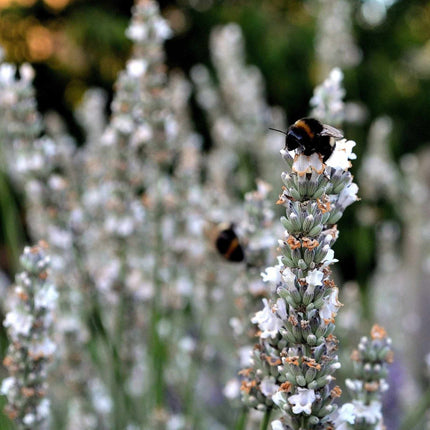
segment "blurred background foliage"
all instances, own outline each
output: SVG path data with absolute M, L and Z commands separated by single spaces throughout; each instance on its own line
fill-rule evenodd
M 86 89 L 93 86 L 102 87 L 111 94 L 114 80 L 130 54 L 130 43 L 123 35 L 130 16 L 131 0 L 1 0 L 0 41 L 6 52 L 6 60 L 17 63 L 31 62 L 36 70 L 35 84 L 40 112 L 56 110 L 64 117 L 72 134 L 80 141 L 83 136 L 72 114 Z M 362 122 L 345 125 L 345 135 L 357 142 L 356 152 L 359 158 L 353 169 L 359 169 L 361 155 L 365 151 L 368 130 L 371 120 L 381 115 L 389 115 L 393 120 L 394 129 L 390 142 L 392 154 L 397 161 L 406 153 L 414 152 L 430 140 L 428 121 L 430 114 L 430 3 L 422 0 L 351 0 L 354 38 L 361 51 L 361 62 L 345 71 L 346 101 L 357 101 L 362 108 Z M 176 35 L 166 43 L 167 63 L 170 69 L 179 68 L 188 73 L 193 64 L 204 63 L 210 67 L 209 34 L 214 26 L 234 21 L 242 27 L 245 37 L 248 63 L 256 65 L 264 75 L 269 103 L 285 108 L 289 123 L 307 114 L 313 88 L 326 77 L 315 53 L 317 12 L 320 5 L 318 1 L 274 0 L 180 0 L 159 2 Z M 342 262 L 341 269 L 344 280 L 357 279 L 363 292 L 374 264 L 374 228 L 379 219 L 396 218 L 395 210 L 385 201 L 379 201 L 374 210 L 374 223 L 359 222 L 361 204 L 349 210 L 340 225 L 341 235 L 336 248 L 337 255 Z M 5 179 L 1 177 L 1 267 L 12 274 L 15 258 L 25 235 L 20 223 L 20 197 L 14 195 Z M 211 144 L 203 114 L 193 102 L 195 126 L 205 138 L 205 148 L 210 148 Z

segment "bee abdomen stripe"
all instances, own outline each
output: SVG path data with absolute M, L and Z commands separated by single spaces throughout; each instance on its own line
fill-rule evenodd
M 231 243 L 229 247 L 225 253 L 225 255 L 224 253 L 225 258 L 229 259 L 231 255 L 239 245 L 239 242 L 237 238 L 234 238 Z
M 308 124 L 306 124 L 306 122 L 302 120 L 297 120 L 294 125 L 298 127 L 303 128 L 310 138 L 313 138 L 314 136 L 314 134 Z

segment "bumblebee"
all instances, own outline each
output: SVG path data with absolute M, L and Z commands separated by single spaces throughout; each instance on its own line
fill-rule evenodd
M 341 131 L 331 126 L 322 123 L 316 119 L 312 118 L 303 118 L 298 120 L 288 128 L 287 133 L 280 130 L 271 129 L 286 134 L 285 148 L 289 151 L 299 149 L 304 155 L 309 156 L 316 152 L 322 156 L 324 162 L 329 158 L 335 149 L 336 141 L 343 138 L 343 135 Z
M 211 240 L 220 255 L 230 262 L 241 262 L 245 260 L 245 252 L 234 229 L 234 225 L 232 224 L 223 223 L 215 225 L 215 223 L 211 223 L 206 227 L 205 232 L 206 236 Z

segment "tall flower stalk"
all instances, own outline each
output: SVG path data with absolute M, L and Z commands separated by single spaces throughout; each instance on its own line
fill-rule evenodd
M 214 147 L 209 154 L 207 166 L 208 177 L 219 193 L 233 197 L 236 191 L 250 190 L 256 174 L 269 183 L 275 183 L 274 173 L 278 167 L 276 135 L 268 130 L 269 126 L 281 129 L 285 129 L 285 113 L 278 107 L 269 106 L 265 98 L 265 87 L 263 77 L 258 68 L 246 64 L 245 45 L 241 28 L 237 24 L 231 23 L 224 26 L 216 27 L 210 34 L 210 52 L 219 85 L 215 84 L 208 69 L 202 65 L 195 65 L 190 73 L 196 88 L 196 100 L 207 116 L 211 137 Z M 251 167 L 246 170 L 246 163 Z M 224 169 L 218 169 L 221 164 Z M 249 162 L 243 163 L 246 158 Z
M 328 77 L 319 85 L 315 89 L 312 97 L 310 101 L 311 111 L 311 116 L 323 122 L 339 128 L 345 119 L 345 106 L 344 99 L 346 91 L 343 87 L 343 73 L 341 69 L 335 66 L 330 72 Z
M 318 59 L 321 72 L 323 75 L 329 70 L 336 66 L 344 68 L 350 68 L 358 64 L 361 60 L 362 54 L 355 42 L 354 37 L 351 31 L 352 27 L 351 22 L 352 7 L 351 3 L 345 0 L 320 0 L 317 20 L 316 37 L 316 54 Z
M 352 149 L 355 143 L 344 139 L 337 142 L 335 151 L 324 164 L 318 152 L 307 157 L 298 151 L 280 151 L 288 169 L 281 175 L 285 185 L 277 203 L 285 207 L 286 215 L 280 219 L 286 231 L 279 243 L 282 253 L 278 265 L 274 267 L 280 276 L 273 278 L 277 292 L 271 300 L 264 299 L 264 309 L 256 313 L 253 321 L 260 329 L 259 343 L 254 347 L 252 366 L 241 371 L 244 378 L 242 385 L 243 400 L 250 406 L 267 411 L 262 425 L 265 429 L 269 411 L 277 405 L 282 413 L 282 417 L 271 424 L 275 430 L 324 429 L 333 428 L 332 414 L 337 407 L 331 402 L 342 393 L 340 388 L 331 384 L 334 379 L 333 373 L 340 367 L 336 350 L 338 342 L 334 334 L 336 313 L 341 305 L 338 299 L 338 289 L 331 277 L 330 265 L 337 261 L 331 248 L 338 237 L 337 223 L 346 208 L 355 201 L 358 188 L 352 181 L 352 177 L 348 170 L 351 165 L 349 159 L 355 158 Z
M 11 311 L 7 313 L 4 323 L 11 342 L 3 362 L 9 372 L 10 376 L 2 381 L 1 392 L 7 396 L 8 403 L 5 409 L 8 416 L 14 420 L 19 430 L 40 430 L 48 428 L 48 422 L 50 403 L 46 396 L 47 392 L 47 367 L 53 356 L 56 346 L 49 336 L 53 323 L 53 312 L 55 308 L 58 294 L 55 287 L 49 280 L 48 271 L 50 260 L 46 253 L 46 244 L 40 243 L 39 245 L 25 248 L 20 260 L 23 270 L 16 278 L 15 295 L 16 303 Z
M 70 227 L 73 222 L 72 208 L 78 208 L 76 181 L 74 158 L 75 145 L 72 139 L 56 126 L 52 127 L 55 137 L 39 136 L 43 129 L 43 123 L 37 109 L 32 82 L 34 75 L 33 69 L 28 65 L 21 66 L 18 80 L 13 66 L 4 62 L 0 67 L 0 100 L 2 119 L 1 129 L 4 136 L 2 149 L 6 162 L 2 167 L 7 170 L 13 180 L 23 191 L 27 215 L 29 234 L 36 240 L 46 238 L 50 244 L 52 259 L 52 279 L 59 292 L 58 307 L 61 311 L 56 331 L 59 361 L 70 370 L 69 378 L 57 386 L 57 394 L 54 400 L 56 404 L 53 410 L 58 417 L 64 415 L 58 406 L 64 396 L 82 398 L 83 387 L 87 386 L 91 373 L 90 367 L 84 359 L 87 333 L 82 315 L 85 303 L 81 297 L 82 277 L 76 266 L 77 256 L 71 251 L 74 235 Z M 51 373 L 60 372 L 64 375 L 64 368 L 53 368 Z
M 354 429 L 359 430 L 383 430 L 382 406 L 381 402 L 382 394 L 389 388 L 386 380 L 388 373 L 388 364 L 393 362 L 393 352 L 391 348 L 391 339 L 387 337 L 385 329 L 375 324 L 371 330 L 371 338 L 363 337 L 360 342 L 357 349 L 352 352 L 351 359 L 354 364 L 354 379 L 347 379 L 346 384 L 351 394 L 352 402 L 344 404 L 340 410 L 336 428 L 339 430 Z

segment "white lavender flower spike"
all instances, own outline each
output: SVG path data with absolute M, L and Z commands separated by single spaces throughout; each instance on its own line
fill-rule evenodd
M 355 379 L 347 379 L 346 384 L 352 398 L 352 402 L 344 404 L 340 409 L 337 416 L 336 421 L 337 428 L 347 429 L 368 430 L 383 428 L 382 405 L 381 401 L 382 393 L 388 389 L 388 385 L 386 379 L 388 372 L 388 364 L 393 362 L 393 352 L 391 348 L 391 339 L 388 338 L 386 332 L 382 327 L 375 324 L 372 328 L 371 333 L 371 339 L 363 337 L 358 345 L 358 349 L 353 351 L 351 358 L 354 364 L 354 373 Z
M 285 207 L 286 215 L 280 219 L 286 231 L 279 242 L 282 252 L 280 269 L 281 277 L 269 276 L 272 270 L 266 271 L 265 278 L 276 283 L 276 295 L 270 300 L 265 299 L 263 310 L 256 313 L 252 321 L 257 324 L 260 331 L 260 343 L 254 348 L 251 366 L 240 373 L 245 377 L 242 383 L 242 398 L 247 405 L 266 411 L 264 424 L 275 405 L 283 411 L 281 419 L 273 423 L 273 429 L 296 430 L 303 429 L 320 430 L 333 428 L 333 412 L 337 409 L 332 400 L 341 395 L 339 386 L 332 387 L 333 374 L 340 366 L 336 352 L 338 342 L 333 334 L 336 315 L 341 304 L 338 299 L 338 290 L 330 276 L 330 265 L 337 261 L 331 248 L 338 236 L 336 224 L 347 206 L 356 200 L 358 188 L 352 181 L 352 177 L 348 170 L 351 165 L 349 160 L 355 158 L 352 149 L 356 143 L 344 140 L 336 147 L 332 156 L 323 164 L 320 172 L 310 168 L 305 174 L 294 170 L 295 152 L 280 151 L 287 164 L 287 171 L 281 176 L 285 185 L 277 203 Z M 263 388 L 268 377 L 274 378 L 273 383 L 279 386 L 278 393 L 269 392 Z
M 320 7 L 318 13 L 316 41 L 316 52 L 319 60 L 322 73 L 324 74 L 329 70 L 336 66 L 344 68 L 349 68 L 358 64 L 361 60 L 362 56 L 362 52 L 356 44 L 351 29 L 352 4 L 346 0 L 319 0 Z
M 58 295 L 55 286 L 49 282 L 48 271 L 50 260 L 46 253 L 46 244 L 42 242 L 38 245 L 33 247 L 26 247 L 21 257 L 21 266 L 25 270 L 16 276 L 15 294 L 17 298 L 17 303 L 11 311 L 7 313 L 4 323 L 11 342 L 4 363 L 9 372 L 9 376 L 2 381 L 1 393 L 7 396 L 8 403 L 4 410 L 8 416 L 14 420 L 19 430 L 41 430 L 47 428 L 50 410 L 50 401 L 46 398 L 47 384 L 46 380 L 48 363 L 52 360 L 56 347 L 50 337 L 53 321 L 53 314 L 56 304 Z
M 345 114 L 345 104 L 343 100 L 345 94 L 345 90 L 342 85 L 343 77 L 343 71 L 337 67 L 332 69 L 327 79 L 324 80 L 323 83 L 315 88 L 313 96 L 310 101 L 310 104 L 312 108 L 311 115 L 322 122 L 338 127 L 343 123 Z

